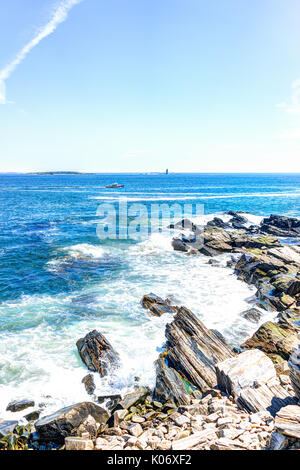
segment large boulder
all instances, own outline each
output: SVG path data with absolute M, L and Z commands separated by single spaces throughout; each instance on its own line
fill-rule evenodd
M 250 339 L 246 340 L 242 345 L 242 348 L 247 349 L 259 349 L 265 353 L 275 362 L 279 362 L 282 360 L 288 360 L 290 356 L 294 346 L 297 341 L 297 333 L 292 326 L 287 323 L 277 324 L 269 321 L 262 324 Z
M 18 425 L 18 421 L 12 420 L 7 421 L 7 420 L 4 421 L 0 420 L 0 438 L 4 437 L 9 434 L 13 432 L 15 427 Z
M 187 245 L 182 239 L 178 238 L 173 238 L 172 242 L 172 246 L 175 251 L 186 252 L 190 251 L 189 250 Z
M 274 416 L 280 408 L 288 404 L 294 404 L 295 401 L 280 384 L 277 377 L 275 368 L 271 360 L 261 351 L 256 349 L 244 352 L 233 358 L 231 358 L 217 364 L 216 367 L 218 386 L 221 390 L 233 396 L 236 403 L 242 408 L 253 413 L 266 410 Z
M 267 218 L 264 218 L 262 222 L 260 227 L 262 232 L 269 233 L 276 236 L 289 237 L 300 237 L 300 220 L 296 218 L 292 218 L 284 216 L 278 215 L 271 215 Z
M 191 311 L 182 306 L 178 311 L 171 323 L 166 326 L 166 349 L 160 356 L 157 366 L 157 377 L 154 395 L 159 398 L 167 397 L 172 398 L 178 403 L 185 403 L 184 393 L 190 393 L 197 388 L 202 393 L 215 387 L 217 383 L 215 368 L 216 362 L 232 357 L 233 353 L 215 333 L 205 327 L 205 326 Z
M 33 407 L 35 404 L 34 400 L 24 399 L 23 400 L 19 400 L 13 401 L 9 403 L 6 409 L 8 411 L 14 412 L 18 412 L 27 409 L 25 408 Z
M 172 240 L 172 245 L 175 251 L 200 253 L 209 256 L 214 256 L 221 253 L 232 251 L 232 241 L 229 233 L 220 227 L 211 226 L 207 226 L 202 230 L 196 230 L 190 235 L 186 235 L 182 234 L 180 238 L 176 237 Z
M 226 229 L 227 228 L 231 228 L 230 224 L 229 224 L 225 222 L 220 218 L 218 217 L 213 217 L 215 218 L 208 222 L 207 223 L 207 227 L 217 227 Z
M 219 253 L 230 252 L 232 251 L 232 240 L 230 234 L 222 228 L 218 227 L 205 227 L 203 237 L 204 246 L 214 250 Z
M 172 306 L 170 301 L 168 299 L 164 300 L 156 295 L 152 293 L 151 293 L 147 295 L 144 295 L 141 301 L 141 305 L 148 310 L 151 315 L 156 316 L 160 316 L 165 313 L 173 313 L 177 311 L 179 307 Z
M 89 434 L 95 434 L 99 425 L 106 424 L 109 418 L 107 411 L 99 406 L 91 402 L 82 402 L 59 410 L 53 414 L 41 418 L 35 422 L 35 428 L 41 440 L 57 442 L 64 442 L 64 438 L 68 436 L 73 436 L 77 435 L 79 430 L 89 432 Z M 93 428 L 91 433 L 91 427 Z
M 262 312 L 258 309 L 254 307 L 251 308 L 246 310 L 242 312 L 241 315 L 244 318 L 254 323 L 258 323 L 262 315 Z
M 300 439 L 300 406 L 294 405 L 288 405 L 290 406 L 283 407 L 277 414 L 275 418 L 275 429 L 280 433 L 287 436 L 294 438 Z
M 93 330 L 87 334 L 84 338 L 79 339 L 76 344 L 78 349 L 79 354 L 82 360 L 89 370 L 96 372 L 99 372 L 102 377 L 107 375 L 109 367 L 118 365 L 119 355 L 113 348 L 106 338 L 99 331 Z
M 179 230 L 183 229 L 184 230 L 196 231 L 201 228 L 199 227 L 191 221 L 188 219 L 181 219 L 183 220 L 176 222 L 178 223 L 172 224 L 169 227 L 169 228 Z

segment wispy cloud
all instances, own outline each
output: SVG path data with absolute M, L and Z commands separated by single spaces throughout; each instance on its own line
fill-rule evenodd
M 284 102 L 276 105 L 278 106 L 276 107 L 284 109 L 287 113 L 292 114 L 300 114 L 300 79 L 296 79 L 292 84 L 292 89 L 291 98 L 289 103 Z
M 76 5 L 82 2 L 84 0 L 62 0 L 56 8 L 47 24 L 42 27 L 37 33 L 32 40 L 25 45 L 19 52 L 15 58 L 4 68 L 0 72 L 0 104 L 7 104 L 6 95 L 6 81 L 11 75 L 20 63 L 24 60 L 31 50 L 35 47 L 45 38 L 54 32 L 59 24 L 63 22 L 67 19 L 69 11 Z
M 275 136 L 278 138 L 283 139 L 300 139 L 300 128 L 296 128 L 292 129 L 289 129 L 285 130 L 281 133 Z

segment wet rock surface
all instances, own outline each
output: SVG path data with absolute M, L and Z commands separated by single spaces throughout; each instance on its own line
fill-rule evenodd
M 84 384 L 86 390 L 89 395 L 93 395 L 94 392 L 96 388 L 93 376 L 92 374 L 88 374 L 82 379 L 82 383 Z
M 260 228 L 263 232 L 272 234 L 277 236 L 288 237 L 300 237 L 300 220 L 296 218 L 287 217 L 278 215 L 272 215 L 268 218 L 264 218 L 262 222 Z
M 262 315 L 262 312 L 256 308 L 253 307 L 241 313 L 241 316 L 254 323 L 258 323 Z
M 87 334 L 84 338 L 79 339 L 76 344 L 80 356 L 82 360 L 89 370 L 99 373 L 102 377 L 107 375 L 108 369 L 112 367 L 116 367 L 118 365 L 119 357 L 118 353 L 116 352 L 106 338 L 100 332 L 93 330 Z
M 36 403 L 32 400 L 25 399 L 23 400 L 16 400 L 9 403 L 6 409 L 8 411 L 14 412 L 18 412 L 27 409 L 25 408 L 33 407 L 35 404 Z
M 17 424 L 18 426 L 18 421 L 10 420 L 6 420 L 2 421 L 0 418 L 0 437 L 3 437 L 11 433 L 14 429 Z
M 179 307 L 173 306 L 171 305 L 171 301 L 168 299 L 164 300 L 155 294 L 151 293 L 149 294 L 144 296 L 141 300 L 141 304 L 144 308 L 148 310 L 151 315 L 156 316 L 160 316 L 164 314 L 165 313 L 173 313 L 177 311 Z

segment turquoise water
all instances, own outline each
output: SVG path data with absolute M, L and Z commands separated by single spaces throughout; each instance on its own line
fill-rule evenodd
M 140 377 L 140 382 L 152 386 L 155 376 L 153 363 L 164 340 L 164 328 L 170 317 L 153 318 L 139 304 L 142 295 L 151 291 L 191 308 L 208 326 L 216 328 L 233 342 L 238 343 L 254 331 L 256 327 L 239 316 L 250 305 L 246 302 L 254 293 L 253 289 L 237 280 L 230 269 L 208 266 L 206 258 L 189 256 L 173 251 L 168 234 L 156 232 L 142 236 L 137 240 L 98 240 L 96 229 L 99 219 L 96 214 L 97 209 L 103 202 L 116 204 L 120 198 L 126 197 L 129 203 L 143 203 L 148 210 L 153 203 L 184 203 L 203 204 L 205 214 L 198 220 L 207 221 L 217 213 L 232 210 L 240 210 L 257 214 L 250 222 L 259 223 L 261 217 L 273 213 L 300 217 L 300 175 L 284 175 L 158 174 L 98 175 L 0 175 L 0 227 L 0 417 L 13 416 L 4 411 L 9 400 L 21 397 L 32 397 L 47 404 L 46 413 L 60 406 L 88 398 L 81 381 L 86 371 L 77 354 L 76 340 L 94 328 L 102 332 L 119 352 L 122 360 L 120 368 L 104 379 L 96 378 L 98 394 L 126 390 L 134 384 L 136 376 Z M 119 189 L 105 189 L 105 185 L 117 181 L 126 187 Z M 227 257 L 221 257 L 225 267 Z M 266 318 L 274 314 L 264 313 Z

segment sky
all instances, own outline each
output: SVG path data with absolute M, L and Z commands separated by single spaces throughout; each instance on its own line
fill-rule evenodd
M 300 0 L 0 0 L 0 172 L 27 172 L 34 171 L 135 172 L 164 171 L 166 167 L 172 172 L 300 172 L 300 30 L 299 26 Z

